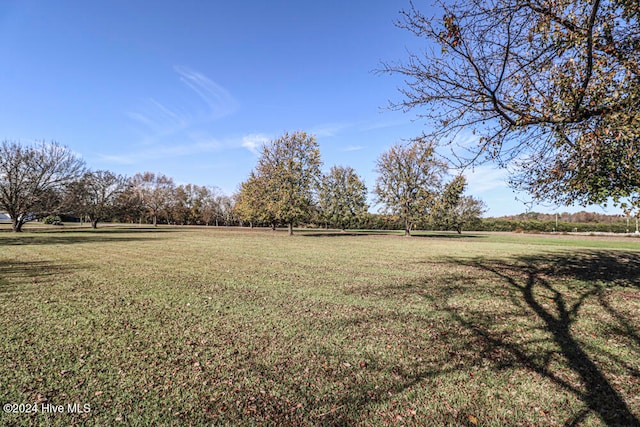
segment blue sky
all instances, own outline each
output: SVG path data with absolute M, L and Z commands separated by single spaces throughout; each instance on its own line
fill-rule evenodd
M 388 100 L 400 100 L 401 77 L 373 73 L 382 61 L 405 60 L 407 51 L 424 50 L 424 42 L 392 25 L 400 10 L 408 6 L 408 0 L 251 1 L 129 1 L 111 0 L 107 2 L 9 0 L 0 2 L 0 55 L 4 65 L 0 70 L 0 138 L 19 141 L 56 140 L 82 155 L 91 169 L 106 169 L 126 175 L 152 170 L 173 177 L 176 182 L 218 186 L 227 194 L 233 193 L 255 165 L 259 145 L 288 131 L 303 130 L 317 135 L 326 171 L 334 164 L 353 166 L 371 189 L 375 187 L 375 159 L 395 143 L 419 135 L 425 125 L 413 114 L 387 110 Z M 483 165 L 470 172 L 468 193 L 484 200 L 489 209 L 487 217 L 524 212 L 527 206 L 515 199 L 528 199 L 525 194 L 516 195 L 506 186 L 506 173 L 490 165 Z M 535 211 L 555 212 L 554 206 L 534 206 Z M 559 212 L 583 209 L 559 208 Z

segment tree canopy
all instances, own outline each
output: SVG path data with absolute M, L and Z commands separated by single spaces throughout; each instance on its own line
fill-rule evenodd
M 512 185 L 528 191 L 536 198 L 561 203 L 606 203 L 610 197 L 619 205 L 626 199 L 638 201 L 640 181 L 640 3 L 636 0 L 441 0 L 437 3 L 442 14 L 432 17 L 426 16 L 412 4 L 409 10 L 403 12 L 397 25 L 432 43 L 423 53 L 412 53 L 404 63 L 385 63 L 380 71 L 405 75 L 407 85 L 402 89 L 403 99 L 393 106 L 405 110 L 418 109 L 421 117 L 426 118 L 434 129 L 424 133 L 442 143 L 473 138 L 477 145 L 453 147 L 454 156 L 464 165 L 483 159 L 494 160 L 512 170 Z
M 466 178 L 462 175 L 458 175 L 453 180 L 446 184 L 437 199 L 433 208 L 430 213 L 430 220 L 433 225 L 446 229 L 451 229 L 455 230 L 461 235 L 463 228 L 472 224 L 480 222 L 480 218 L 486 209 L 482 201 L 471 196 L 466 196 L 463 194 L 467 185 Z
M 175 185 L 173 179 L 162 174 L 157 174 L 149 172 L 135 174 L 132 179 L 132 186 L 142 204 L 152 218 L 153 226 L 157 225 L 158 216 L 163 213 L 167 214 L 169 208 L 174 202 L 174 197 Z
M 379 175 L 377 179 L 374 191 L 378 202 L 385 206 L 385 210 L 401 217 L 405 226 L 405 236 L 410 236 L 410 230 L 415 222 L 427 216 L 430 210 L 434 205 L 442 186 L 443 177 L 447 172 L 447 165 L 435 157 L 433 144 L 416 141 L 408 146 L 398 144 L 394 145 L 386 152 L 381 154 L 377 162 L 376 170 Z
M 315 195 L 321 175 L 320 170 L 321 162 L 319 148 L 315 137 L 299 130 L 291 134 L 287 133 L 263 146 L 262 153 L 255 169 L 255 175 L 259 181 L 251 190 L 257 192 L 263 196 L 265 202 L 262 208 L 267 216 L 272 217 L 276 221 L 288 225 L 289 234 L 293 234 L 293 224 L 309 217 L 311 209 L 315 202 Z
M 58 191 L 71 182 L 78 179 L 84 172 L 85 166 L 84 161 L 66 147 L 55 142 L 42 142 L 30 145 L 5 140 L 0 145 L 0 207 L 7 211 L 11 218 L 13 231 L 20 232 L 25 221 L 32 217 L 37 217 L 57 209 L 52 204 L 58 201 Z
M 235 209 L 241 220 L 249 223 L 252 228 L 257 223 L 264 223 L 269 224 L 275 227 L 276 221 L 276 212 L 272 210 L 273 206 L 269 203 L 268 186 L 266 177 L 256 175 L 255 171 L 252 171 L 248 179 L 241 183 L 239 190 L 235 197 Z
M 86 215 L 89 219 L 93 229 L 97 228 L 97 222 L 116 216 L 120 207 L 120 198 L 127 187 L 127 178 L 121 175 L 117 175 L 109 171 L 103 170 L 96 171 L 88 171 L 80 179 L 69 184 L 66 189 L 66 197 L 65 206 L 80 215 Z
M 322 176 L 321 184 L 319 194 L 319 206 L 321 214 L 324 220 L 333 226 L 336 226 L 344 230 L 352 221 L 363 216 L 368 211 L 367 200 L 367 189 L 363 181 L 351 167 L 333 166 L 330 171 Z

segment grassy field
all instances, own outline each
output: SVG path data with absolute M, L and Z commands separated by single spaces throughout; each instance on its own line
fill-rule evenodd
M 282 232 L 231 229 L 161 228 L 118 228 L 0 233 L 0 404 L 15 403 L 0 414 L 0 425 L 285 425 L 466 425 L 470 426 L 539 425 L 640 425 L 640 239 L 609 239 L 477 234 L 429 234 L 408 239 L 386 235 L 299 231 L 293 238 Z

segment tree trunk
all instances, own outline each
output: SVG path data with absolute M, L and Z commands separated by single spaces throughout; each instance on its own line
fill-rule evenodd
M 153 215 L 153 226 L 156 227 L 157 227 L 157 216 L 155 215 Z
M 98 220 L 93 220 L 92 219 L 91 224 L 92 229 L 97 229 L 97 226 Z
M 23 222 L 17 219 L 13 219 L 12 222 L 12 228 L 13 232 L 22 232 L 22 230 Z
M 272 231 L 276 231 L 276 223 L 274 222 L 273 221 L 271 225 Z
M 404 236 L 407 237 L 411 237 L 410 231 L 411 225 L 407 217 L 405 220 L 405 232 Z
M 288 235 L 291 236 L 293 235 L 293 224 L 290 222 L 288 225 Z

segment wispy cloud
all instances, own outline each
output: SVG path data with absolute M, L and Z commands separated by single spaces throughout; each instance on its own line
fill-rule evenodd
M 311 133 L 319 137 L 331 137 L 336 136 L 346 131 L 366 132 L 368 131 L 382 129 L 402 125 L 407 123 L 407 120 L 388 122 L 378 122 L 358 120 L 359 121 L 347 122 L 327 123 L 318 125 L 310 129 Z
M 364 147 L 359 145 L 349 145 L 351 146 L 347 146 L 341 149 L 341 151 L 346 152 L 358 151 L 364 149 Z
M 137 150 L 133 150 L 127 153 L 112 155 L 104 154 L 100 156 L 103 161 L 111 163 L 129 165 L 154 160 L 176 157 L 182 157 L 223 151 L 228 150 L 247 149 L 255 155 L 259 155 L 261 146 L 270 140 L 268 136 L 259 133 L 249 134 L 239 137 L 235 137 L 220 139 L 214 137 L 204 131 L 194 131 L 186 131 L 180 139 L 186 142 L 178 143 L 170 143 L 156 144 Z
M 133 156 L 125 154 L 121 155 L 117 155 L 99 154 L 98 157 L 104 162 L 112 164 L 124 165 L 128 165 L 135 164 L 136 160 Z
M 310 133 L 315 135 L 318 137 L 332 137 L 337 135 L 341 132 L 345 130 L 354 126 L 354 123 L 325 123 L 311 128 Z
M 181 83 L 182 82 L 194 92 L 195 92 L 208 108 L 205 113 L 209 118 L 214 119 L 220 118 L 232 113 L 238 108 L 238 103 L 227 90 L 210 79 L 201 73 L 182 66 L 177 66 L 173 69 L 179 74 Z
M 269 141 L 269 137 L 263 134 L 252 134 L 243 136 L 241 146 L 247 149 L 253 154 L 257 156 L 260 154 L 260 149 L 263 145 Z
M 405 125 L 410 121 L 406 119 L 397 119 L 399 120 L 385 121 L 381 121 L 369 122 L 361 126 L 361 131 L 369 131 L 382 129 L 400 126 Z
M 150 97 L 142 102 L 135 108 L 125 113 L 136 126 L 140 137 L 140 143 L 147 145 L 165 142 L 164 139 L 190 130 L 196 126 L 213 122 L 231 114 L 238 109 L 238 103 L 227 90 L 200 72 L 181 66 L 177 66 L 173 68 L 177 75 L 178 90 L 182 93 L 178 100 L 166 100 Z
M 126 113 L 132 124 L 137 139 L 131 143 L 131 152 L 106 154 L 101 157 L 106 161 L 123 164 L 131 164 L 142 161 L 177 156 L 183 156 L 220 150 L 229 147 L 239 147 L 238 143 L 223 142 L 212 136 L 207 130 L 216 121 L 233 113 L 239 108 L 238 103 L 228 91 L 202 73 L 183 66 L 177 66 L 173 68 L 176 75 L 174 93 L 177 89 L 177 95 L 170 99 L 162 96 L 154 96 L 140 102 L 137 106 Z
M 458 134 L 454 140 L 452 145 L 465 149 L 477 149 L 478 145 L 480 141 L 480 136 L 476 135 L 471 132 L 466 132 L 466 131 Z
M 468 182 L 467 194 L 479 194 L 497 190 L 498 189 L 508 189 L 508 170 L 500 168 L 493 164 L 484 164 L 471 169 L 465 170 L 464 174 Z
M 123 164 L 134 164 L 145 161 L 174 157 L 185 156 L 219 151 L 225 147 L 224 143 L 213 138 L 195 137 L 187 143 L 181 144 L 157 145 L 152 147 L 117 155 L 101 155 L 102 160 L 112 163 Z

